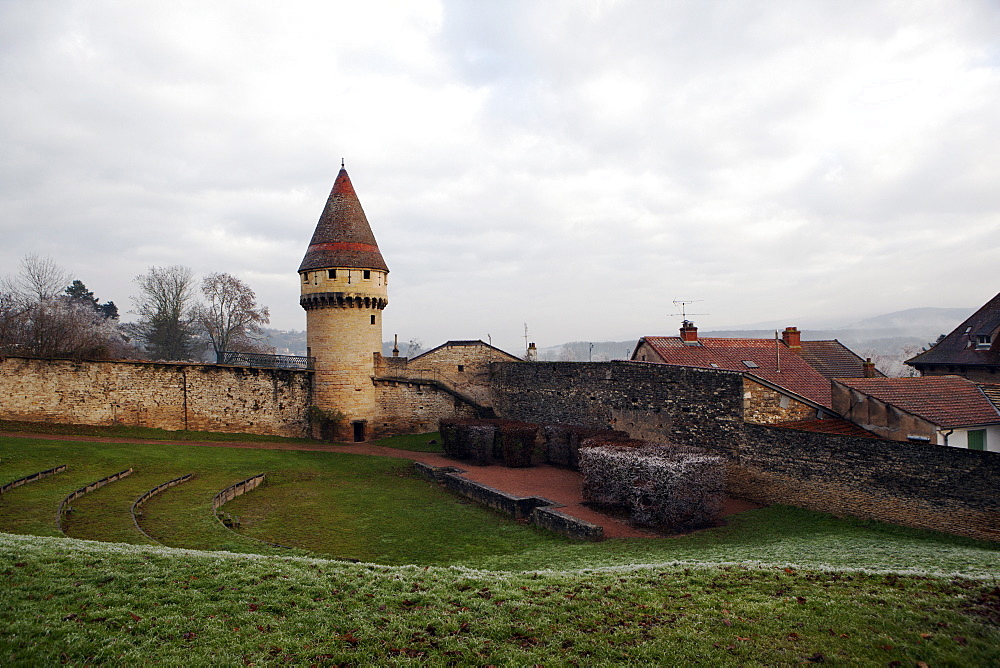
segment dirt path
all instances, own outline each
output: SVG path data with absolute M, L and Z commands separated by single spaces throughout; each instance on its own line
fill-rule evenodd
M 453 466 L 464 470 L 464 477 L 516 496 L 539 496 L 565 506 L 558 509 L 568 515 L 602 526 L 605 538 L 655 538 L 663 535 L 643 530 L 582 505 L 582 476 L 578 472 L 548 465 L 540 465 L 529 468 L 510 468 L 498 465 L 480 466 L 455 460 L 441 454 L 408 451 L 371 444 L 252 442 L 230 441 L 208 442 L 155 440 L 9 432 L 0 432 L 0 436 L 89 442 L 200 446 L 207 447 L 317 451 L 399 458 L 441 467 Z M 752 503 L 736 499 L 727 499 L 722 514 L 726 516 L 761 507 Z

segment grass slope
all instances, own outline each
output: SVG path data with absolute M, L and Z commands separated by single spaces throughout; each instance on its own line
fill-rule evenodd
M 379 566 L 297 558 L 259 557 L 0 534 L 0 576 L 4 585 L 4 604 L 0 609 L 0 662 L 10 665 L 119 663 L 214 664 L 483 664 L 554 665 L 623 663 L 736 665 L 824 662 L 881 665 L 997 665 L 1000 661 L 1000 631 L 986 616 L 998 612 L 1000 593 L 993 583 L 973 580 L 847 572 L 836 573 L 765 566 L 671 566 L 599 571 L 494 573 L 456 568 Z
M 120 541 L 116 544 L 0 533 L 0 664 L 164 662 L 169 664 L 296 663 L 572 664 L 651 663 L 730 665 L 817 662 L 914 665 L 999 665 L 1000 546 L 944 535 L 834 517 L 781 506 L 740 514 L 724 527 L 673 538 L 576 543 L 507 520 L 412 476 L 407 462 L 334 453 L 197 447 L 178 444 L 115 444 L 0 438 L 0 483 L 63 462 L 70 470 L 0 496 L 0 532 L 53 535 L 55 506 L 70 490 L 132 465 L 134 475 L 74 501 L 65 529 L 73 537 Z M 211 497 L 223 487 L 261 471 L 268 474 L 267 484 L 223 507 L 241 520 L 243 536 L 224 529 L 211 513 Z M 143 509 L 142 526 L 157 539 L 178 547 L 220 550 L 207 552 L 151 546 L 133 526 L 127 508 L 144 490 L 190 471 L 197 477 L 151 500 Z M 322 554 L 381 562 L 379 566 L 305 557 Z M 296 552 L 267 546 L 246 536 L 294 544 Z

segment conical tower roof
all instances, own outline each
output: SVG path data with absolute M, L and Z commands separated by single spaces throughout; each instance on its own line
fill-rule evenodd
M 388 270 L 366 217 L 346 170 L 342 167 L 337 177 L 311 240 L 307 251 L 298 271 L 338 267 Z

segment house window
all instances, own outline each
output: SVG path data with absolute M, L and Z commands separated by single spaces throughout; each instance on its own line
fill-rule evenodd
M 370 318 L 370 324 L 374 325 L 375 323 L 376 325 L 376 317 L 375 315 L 371 315 Z
M 328 272 L 328 278 L 331 279 L 336 279 L 337 275 L 337 270 L 335 269 L 329 269 Z
M 742 363 L 748 368 L 759 368 L 759 365 L 755 362 L 751 360 L 743 360 Z
M 307 283 L 309 282 L 309 278 L 308 273 L 303 272 L 305 273 L 302 274 L 303 282 L 303 283 Z
M 973 450 L 986 450 L 986 429 L 980 429 L 978 430 L 969 430 L 967 433 L 967 439 L 968 449 Z
M 459 372 L 463 372 L 464 370 L 464 365 L 460 364 L 456 366 Z
M 371 271 L 369 270 L 363 270 L 363 279 L 368 280 L 370 280 L 371 276 Z
M 991 337 L 990 335 L 976 335 L 976 350 L 989 350 L 992 344 Z

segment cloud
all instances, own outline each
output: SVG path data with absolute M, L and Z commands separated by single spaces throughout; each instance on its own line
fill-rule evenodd
M 0 274 L 29 252 L 50 254 L 104 298 L 126 305 L 132 278 L 152 265 L 189 264 L 196 272 L 229 271 L 251 282 L 281 328 L 303 328 L 295 272 L 343 156 L 392 273 L 385 331 L 432 342 L 492 334 L 495 343 L 518 350 L 526 320 L 542 346 L 568 340 L 620 339 L 674 330 L 672 298 L 703 299 L 702 328 L 779 318 L 851 319 L 911 307 L 980 304 L 999 289 L 988 281 L 1000 253 L 1000 142 L 995 111 L 1000 101 L 1000 10 L 988 3 L 696 2 L 566 2 L 248 3 L 8 3 L 0 7 L 0 227 Z

